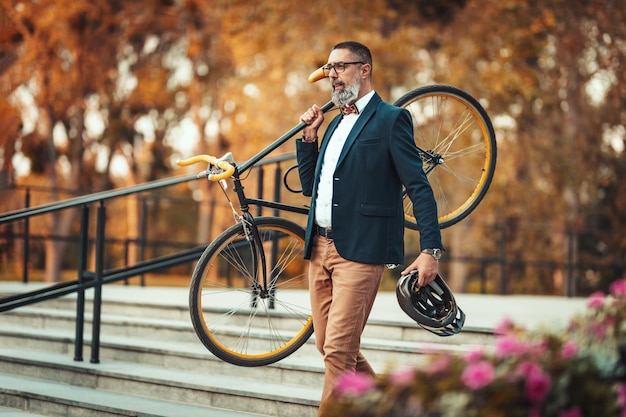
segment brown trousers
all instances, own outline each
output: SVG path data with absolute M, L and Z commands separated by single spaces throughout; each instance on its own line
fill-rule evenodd
M 334 384 L 339 376 L 346 372 L 358 372 L 374 375 L 374 371 L 360 351 L 361 335 L 368 318 L 382 279 L 384 265 L 359 263 L 346 260 L 339 255 L 332 240 L 316 235 L 313 242 L 309 276 L 309 285 L 316 346 L 323 356 L 325 365 L 325 378 L 320 407 L 319 416 L 325 416 L 325 409 L 332 397 Z

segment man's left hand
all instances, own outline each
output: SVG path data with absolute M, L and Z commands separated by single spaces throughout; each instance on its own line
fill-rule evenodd
M 438 273 L 438 269 L 439 261 L 429 254 L 424 253 L 420 253 L 416 260 L 401 272 L 402 276 L 411 272 L 411 271 L 418 270 L 418 283 L 420 287 L 426 286 L 434 280 Z

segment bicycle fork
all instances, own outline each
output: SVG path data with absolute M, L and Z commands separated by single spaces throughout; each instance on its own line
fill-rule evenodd
M 252 271 L 250 271 L 251 301 L 251 308 L 257 308 L 259 299 L 269 299 L 269 308 L 273 310 L 275 301 L 275 283 L 276 277 L 273 276 L 274 266 L 277 256 L 276 242 L 272 241 L 270 265 L 272 266 L 270 276 L 268 281 L 268 267 L 262 240 L 257 227 L 253 216 L 250 212 L 245 195 L 243 191 L 244 188 L 237 174 L 234 177 L 234 189 L 240 202 L 241 215 L 237 216 L 240 222 L 252 256 Z

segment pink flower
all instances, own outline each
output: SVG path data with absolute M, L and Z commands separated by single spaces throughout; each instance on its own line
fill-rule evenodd
M 498 338 L 495 344 L 495 354 L 500 357 L 505 357 L 513 355 L 519 355 L 527 351 L 527 345 L 510 335 L 506 335 Z
M 549 346 L 547 341 L 543 340 L 541 341 L 536 343 L 532 345 L 528 345 L 527 350 L 532 353 L 536 355 L 540 355 L 544 354 L 548 350 Z
M 475 363 L 484 358 L 484 351 L 481 349 L 476 349 L 468 352 L 464 354 L 464 358 L 467 363 Z
M 515 327 L 513 321 L 508 318 L 505 318 L 499 322 L 494 329 L 494 334 L 499 335 L 503 335 L 507 334 Z
M 618 386 L 617 390 L 618 404 L 625 408 L 625 412 L 626 410 L 626 383 L 623 383 Z
M 606 326 L 602 323 L 592 323 L 590 329 L 594 336 L 600 339 L 604 339 L 606 335 Z
M 610 293 L 614 295 L 619 297 L 622 296 L 626 296 L 626 280 L 617 280 L 619 281 L 614 281 L 610 286 Z
M 462 373 L 461 378 L 464 384 L 471 389 L 476 390 L 481 388 L 491 383 L 495 378 L 495 370 L 491 363 L 483 361 L 468 365 Z
M 389 378 L 390 382 L 396 385 L 407 386 L 411 385 L 413 382 L 417 371 L 413 368 L 402 368 L 390 373 Z
M 578 348 L 575 342 L 571 341 L 566 341 L 561 348 L 561 358 L 564 359 L 570 359 L 576 355 L 578 350 Z
M 582 413 L 578 407 L 574 407 L 567 410 L 563 411 L 561 411 L 558 415 L 558 417 L 582 417 Z
M 528 361 L 524 361 L 519 364 L 516 369 L 516 373 L 525 377 L 526 378 L 533 372 L 539 369 L 538 365 L 532 362 Z
M 598 309 L 603 306 L 605 298 L 605 294 L 600 291 L 599 291 L 592 293 L 589 297 L 587 303 L 587 307 L 594 309 Z
M 537 403 L 542 401 L 548 393 L 550 389 L 551 385 L 551 381 L 549 375 L 543 372 L 540 368 L 536 367 L 527 375 L 526 382 L 526 394 L 528 398 L 531 402 Z
M 425 369 L 425 372 L 431 375 L 441 373 L 449 369 L 451 361 L 451 357 L 447 355 L 439 355 L 430 362 Z
M 363 373 L 356 373 L 348 372 L 339 377 L 335 385 L 335 388 L 340 395 L 359 396 L 373 389 L 376 384 L 372 377 Z

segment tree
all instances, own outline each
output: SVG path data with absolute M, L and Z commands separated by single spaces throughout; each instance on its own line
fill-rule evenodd
M 16 108 L 17 91 L 30 93 L 40 114 L 36 129 L 20 129 L 10 111 L 0 113 L 0 138 L 4 159 L 0 171 L 11 172 L 10 158 L 18 149 L 30 159 L 33 173 L 29 181 L 45 181 L 55 187 L 102 189 L 141 182 L 171 173 L 173 159 L 184 156 L 177 144 L 184 141 L 195 142 L 194 152 L 220 155 L 231 149 L 240 163 L 297 123 L 298 115 L 312 103 L 324 104 L 330 96 L 325 80 L 310 86 L 306 76 L 325 62 L 331 45 L 351 38 L 369 44 L 374 55 L 374 87 L 388 102 L 420 84 L 445 83 L 463 88 L 482 102 L 496 125 L 499 151 L 497 173 L 487 197 L 468 219 L 444 232 L 449 255 L 476 256 L 499 253 L 496 236 L 506 236 L 505 258 L 524 261 L 508 266 L 509 292 L 556 292 L 558 271 L 541 273 L 521 267 L 526 261 L 548 256 L 551 261 L 562 261 L 568 249 L 563 228 L 580 237 L 575 246 L 576 258 L 618 263 L 624 259 L 625 244 L 620 234 L 594 232 L 602 228 L 619 231 L 626 229 L 623 154 L 625 135 L 625 0 L 600 1 L 464 0 L 427 1 L 359 0 L 335 8 L 321 2 L 305 6 L 293 0 L 260 3 L 249 0 L 180 1 L 158 0 L 79 2 L 44 0 L 35 4 L 4 0 L 0 6 L 0 88 L 8 104 Z M 465 289 L 478 268 L 452 263 L 449 276 L 455 290 Z M 190 184 L 204 209 L 199 221 L 210 218 L 209 206 L 215 187 Z M 130 174 L 121 179 L 111 174 L 112 161 L 122 159 L 128 164 Z M 137 209 L 129 209 L 130 236 L 137 236 Z M 203 242 L 209 241 L 209 225 L 200 223 L 196 239 Z M 85 120 L 94 116 L 101 120 L 102 128 L 96 131 Z M 52 129 L 64 132 L 68 141 L 56 144 Z M 417 250 L 415 236 L 408 234 L 407 250 Z M 588 286 L 606 279 L 594 271 Z M 95 162 L 104 154 L 108 162 L 104 169 Z M 58 218 L 56 235 L 68 227 Z M 293 151 L 293 143 L 287 143 L 280 152 Z M 193 126 L 182 136 L 181 125 Z
M 498 128 L 499 161 L 495 183 L 480 211 L 489 220 L 505 224 L 509 233 L 507 237 L 508 257 L 516 259 L 534 259 L 537 246 L 554 260 L 563 260 L 567 247 L 552 228 L 546 228 L 543 243 L 526 224 L 537 223 L 583 230 L 598 223 L 592 218 L 606 195 L 601 186 L 613 182 L 621 156 L 612 146 L 602 143 L 606 133 L 624 123 L 623 103 L 616 97 L 624 97 L 626 85 L 617 81 L 624 67 L 624 4 L 620 1 L 613 2 L 615 9 L 608 8 L 605 1 L 553 1 L 546 3 L 520 0 L 501 2 L 469 2 L 449 27 L 443 40 L 446 68 L 441 68 L 441 74 L 484 100 Z M 613 261 L 624 258 L 624 243 L 614 242 L 610 250 Z M 516 276 L 519 285 L 534 278 L 527 273 Z M 603 87 L 593 95 L 589 94 L 590 89 L 599 84 Z M 606 216 L 615 219 L 623 217 L 615 212 Z M 611 223 L 620 230 L 626 225 Z M 511 269 L 509 276 L 513 278 L 517 275 Z M 585 255 L 577 250 L 578 256 L 582 259 Z
M 39 114 L 36 128 L 22 139 L 22 151 L 31 161 L 32 175 L 40 175 L 43 182 L 55 189 L 62 187 L 76 189 L 91 187 L 104 188 L 110 186 L 109 167 L 99 173 L 96 163 L 99 152 L 109 152 L 109 162 L 114 155 L 127 155 L 132 174 L 139 174 L 137 155 L 148 155 L 137 142 L 133 125 L 140 116 L 154 111 L 168 127 L 175 124 L 184 112 L 187 105 L 173 106 L 179 85 L 165 88 L 178 68 L 165 60 L 168 54 L 174 54 L 186 29 L 177 18 L 177 6 L 171 2 L 146 0 L 141 2 L 102 1 L 87 3 L 64 1 L 45 1 L 35 4 L 15 2 L 1 6 L 18 34 L 18 55 L 8 70 L 8 76 L 16 79 L 7 92 L 11 93 L 20 86 L 29 90 Z M 63 243 L 49 241 L 46 259 L 46 279 L 58 281 Z M 49 227 L 52 236 L 65 236 L 70 230 L 73 213 L 66 211 L 54 214 Z M 87 128 L 86 114 L 90 105 L 96 107 L 94 114 L 108 114 L 103 131 L 94 133 Z M 151 150 L 161 152 L 148 159 L 151 167 L 162 167 L 167 154 L 163 150 L 163 141 L 168 130 L 164 127 Z M 64 131 L 68 140 L 65 146 L 55 145 L 53 131 L 58 125 Z M 154 178 L 154 168 L 149 168 L 142 180 Z M 66 175 L 59 175 L 59 163 L 64 163 Z M 140 179 L 130 175 L 135 182 Z

